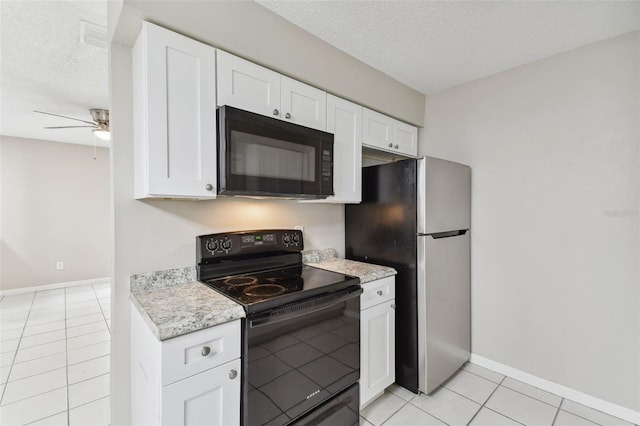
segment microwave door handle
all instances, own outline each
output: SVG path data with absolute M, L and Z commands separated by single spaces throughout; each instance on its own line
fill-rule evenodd
M 285 308 L 272 310 L 267 314 L 258 318 L 249 320 L 249 325 L 252 329 L 293 319 L 302 316 L 314 313 L 336 304 L 358 297 L 363 292 L 360 287 L 357 291 L 347 291 L 343 294 L 338 296 L 317 298 L 315 304 L 313 299 L 309 301 L 294 304 Z M 307 308 L 297 308 L 306 304 L 313 304 Z

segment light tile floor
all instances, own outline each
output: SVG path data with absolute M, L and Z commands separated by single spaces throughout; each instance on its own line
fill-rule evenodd
M 469 363 L 447 382 L 430 396 L 415 394 L 395 384 L 386 390 L 384 394 L 361 411 L 360 426 L 441 426 L 445 425 L 456 426 L 462 425 L 481 426 L 515 426 L 519 425 L 534 426 L 633 426 L 630 423 L 531 386 L 482 367 Z
M 108 425 L 110 421 L 110 287 L 109 283 L 79 286 L 4 296 L 0 297 L 0 424 L 4 426 L 25 425 L 73 425 L 94 426 Z

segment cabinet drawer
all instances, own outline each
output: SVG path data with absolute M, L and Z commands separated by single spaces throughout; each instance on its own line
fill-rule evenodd
M 164 341 L 162 345 L 162 386 L 169 384 L 240 357 L 240 343 L 241 335 L 240 320 L 234 321 Z
M 363 290 L 361 297 L 361 310 L 395 298 L 395 275 L 378 280 L 363 284 L 362 286 Z

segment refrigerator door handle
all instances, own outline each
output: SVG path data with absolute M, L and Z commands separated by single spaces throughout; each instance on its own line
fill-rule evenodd
M 416 235 L 421 236 L 428 236 L 434 239 L 436 239 L 452 237 L 464 235 L 469 231 L 465 229 L 463 230 L 450 231 L 435 233 L 427 234 L 419 233 Z

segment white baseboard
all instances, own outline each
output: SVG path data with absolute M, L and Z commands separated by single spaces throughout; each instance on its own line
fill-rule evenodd
M 99 278 L 75 281 L 58 283 L 35 286 L 13 289 L 4 290 L 0 290 L 0 296 L 4 296 L 38 291 L 55 289 L 90 284 L 97 284 L 110 283 L 111 281 L 110 277 L 103 277 Z
M 584 393 L 576 390 L 539 377 L 489 359 L 476 354 L 471 354 L 470 362 L 497 372 L 540 389 L 550 392 L 562 397 L 579 403 L 594 409 L 625 420 L 635 424 L 640 424 L 640 412 L 635 411 Z

